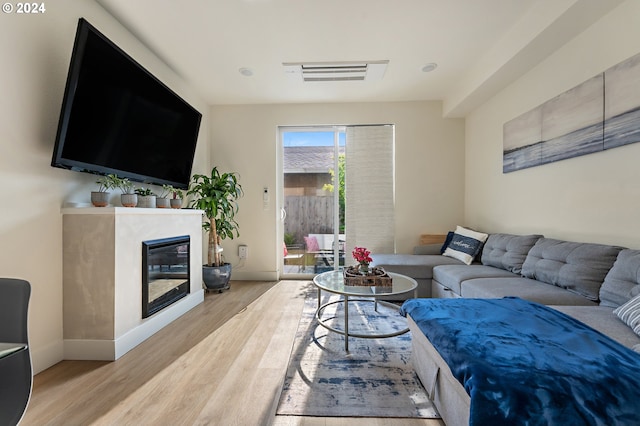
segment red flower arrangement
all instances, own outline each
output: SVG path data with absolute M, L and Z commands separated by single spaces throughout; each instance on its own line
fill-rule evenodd
M 365 248 L 363 247 L 354 247 L 354 249 L 352 252 L 353 257 L 358 263 L 364 265 L 368 265 L 371 261 L 372 263 L 372 259 L 370 256 L 371 252 Z

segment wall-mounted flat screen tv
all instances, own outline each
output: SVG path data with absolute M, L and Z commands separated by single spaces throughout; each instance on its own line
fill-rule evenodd
M 66 85 L 51 166 L 79 171 L 100 174 L 113 173 L 134 181 L 161 185 L 170 184 L 178 188 L 186 188 L 189 182 L 201 119 L 201 114 L 140 65 L 84 19 L 80 18 L 78 26 Z

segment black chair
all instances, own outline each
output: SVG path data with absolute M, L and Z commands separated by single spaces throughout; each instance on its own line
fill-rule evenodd
M 28 404 L 31 392 L 33 378 L 28 339 L 27 319 L 28 315 L 28 306 L 31 289 L 29 282 L 18 279 L 0 278 L 0 425 L 17 425 L 23 416 Z

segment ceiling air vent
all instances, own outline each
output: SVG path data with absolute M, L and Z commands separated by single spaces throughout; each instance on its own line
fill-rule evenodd
M 292 75 L 300 75 L 305 82 L 349 81 L 370 81 L 381 80 L 385 72 L 389 61 L 386 60 L 382 61 L 341 62 L 294 63 L 282 63 L 285 69 L 285 73 Z

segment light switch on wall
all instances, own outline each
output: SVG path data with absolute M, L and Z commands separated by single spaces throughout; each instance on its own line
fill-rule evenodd
M 264 187 L 263 190 L 263 209 L 268 209 L 269 202 L 270 198 L 269 189 L 268 187 Z

